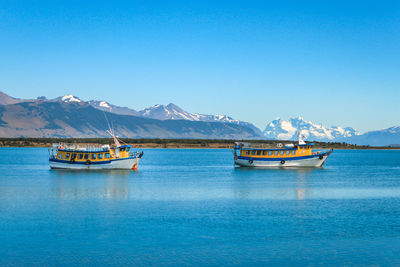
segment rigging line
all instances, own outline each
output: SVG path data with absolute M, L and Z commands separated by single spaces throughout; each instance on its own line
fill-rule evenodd
M 123 141 L 124 140 L 119 139 L 119 141 L 126 145 L 127 145 L 129 144 Z
M 102 110 L 106 120 L 109 130 L 112 135 L 116 137 L 115 134 L 113 126 L 113 121 L 111 121 L 111 123 L 112 127 L 111 127 L 108 119 L 104 110 Z M 117 138 L 119 141 L 127 145 L 127 143 L 123 141 L 118 138 Z
M 109 130 L 111 131 L 110 123 L 109 122 L 105 112 L 104 111 L 103 109 L 103 113 L 107 123 Z

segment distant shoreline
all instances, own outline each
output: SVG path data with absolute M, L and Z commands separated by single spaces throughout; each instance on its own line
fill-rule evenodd
M 207 148 L 220 149 L 226 149 L 233 148 L 235 142 L 245 142 L 265 145 L 266 148 L 276 148 L 278 143 L 293 143 L 296 141 L 266 140 L 244 140 L 198 139 L 134 139 L 122 138 L 121 140 L 126 143 L 131 145 L 135 148 L 193 148 L 203 149 Z M 54 143 L 91 143 L 110 144 L 111 142 L 110 138 L 0 138 L 0 147 L 50 147 Z M 353 149 L 364 149 L 387 150 L 398 150 L 400 147 L 392 147 L 388 146 L 384 147 L 362 146 L 354 145 L 345 143 L 331 142 L 315 142 L 315 148 Z

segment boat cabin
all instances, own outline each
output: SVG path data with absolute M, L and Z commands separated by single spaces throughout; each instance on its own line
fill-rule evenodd
M 308 156 L 313 154 L 312 149 L 313 143 L 308 143 L 310 144 L 305 144 L 290 146 L 283 148 L 257 148 L 249 147 L 245 146 L 235 145 L 236 154 L 241 157 L 252 158 L 286 158 L 304 156 Z
M 61 161 L 89 163 L 101 162 L 105 162 L 110 161 L 114 159 L 119 159 L 128 158 L 133 155 L 130 151 L 132 146 L 130 145 L 123 145 L 119 147 L 101 146 L 86 145 L 64 144 L 55 144 L 53 147 L 52 157 Z

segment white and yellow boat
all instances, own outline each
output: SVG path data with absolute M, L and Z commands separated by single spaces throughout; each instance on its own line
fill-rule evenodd
M 84 144 L 68 144 L 62 143 L 54 144 L 49 150 L 49 163 L 51 169 L 85 169 L 89 170 L 110 169 L 130 169 L 137 170 L 140 158 L 143 156 L 143 152 L 139 153 L 139 152 L 132 151 L 132 146 L 127 144 L 121 145 L 119 140 L 115 135 L 108 131 L 112 136 L 114 143 L 112 146 L 108 145 Z
M 247 167 L 322 167 L 333 150 L 334 149 L 316 150 L 312 150 L 313 143 L 305 143 L 299 133 L 299 140 L 298 144 L 288 144 L 284 146 L 282 144 L 278 144 L 278 148 L 273 149 L 269 148 L 256 148 L 245 143 L 235 143 L 234 152 L 234 161 L 236 165 Z

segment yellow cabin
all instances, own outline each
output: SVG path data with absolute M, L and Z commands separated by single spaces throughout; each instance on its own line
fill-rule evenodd
M 132 145 L 120 145 L 118 146 L 109 147 L 109 145 L 77 144 L 54 144 L 53 147 L 49 150 L 50 154 L 50 167 L 53 169 L 136 169 L 140 158 L 143 156 L 143 152 L 139 153 L 132 150 Z
M 292 144 L 287 144 L 284 148 L 282 144 L 279 144 L 278 148 L 257 148 L 245 143 L 235 143 L 234 151 L 234 161 L 236 165 L 247 167 L 321 167 L 333 150 L 312 150 L 314 143 L 306 143 L 303 141 L 296 145 Z

